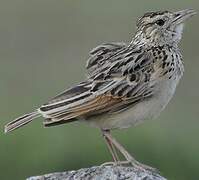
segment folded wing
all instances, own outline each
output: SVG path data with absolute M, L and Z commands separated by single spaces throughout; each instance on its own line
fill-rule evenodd
M 116 113 L 140 101 L 153 95 L 153 89 L 154 81 L 151 81 L 151 75 L 153 72 L 153 66 L 151 66 L 151 61 L 147 54 L 138 47 L 129 47 L 124 44 L 114 43 L 116 44 L 108 44 L 99 46 L 91 51 L 91 56 L 87 63 L 88 78 L 87 80 L 60 94 L 41 107 L 39 111 L 46 119 L 44 123 L 47 126 L 55 125 L 69 122 L 92 115 L 104 113 Z

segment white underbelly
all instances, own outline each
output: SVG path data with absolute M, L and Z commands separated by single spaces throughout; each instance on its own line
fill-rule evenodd
M 131 126 L 134 126 L 143 122 L 144 120 L 149 119 L 153 119 L 159 115 L 160 113 L 166 106 L 173 96 L 175 92 L 175 90 L 179 80 L 179 78 L 177 79 L 166 80 L 160 83 L 156 89 L 157 91 L 154 96 L 146 100 L 140 102 L 136 104 L 130 108 L 124 111 L 118 113 L 112 114 L 105 114 L 101 116 L 94 117 L 85 121 L 87 122 L 91 125 L 104 129 L 116 129 L 127 128 Z

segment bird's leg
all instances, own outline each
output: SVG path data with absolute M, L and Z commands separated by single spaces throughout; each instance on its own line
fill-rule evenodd
M 115 148 L 112 143 L 108 138 L 104 136 L 105 141 L 110 152 L 115 163 L 116 162 L 119 160 L 118 157 L 117 153 L 116 152 Z
M 124 148 L 121 144 L 120 144 L 111 136 L 110 131 L 106 130 L 103 130 L 103 135 L 106 141 L 109 148 L 109 149 L 114 161 L 115 161 L 115 155 L 113 149 L 115 146 L 118 149 L 125 158 L 128 161 L 126 162 L 130 162 L 134 160 L 135 160 Z
M 125 158 L 128 161 L 124 161 L 119 164 L 129 164 L 129 163 L 133 165 L 136 168 L 142 169 L 146 170 L 145 169 L 154 171 L 158 171 L 157 170 L 151 167 L 138 162 L 138 161 L 134 159 L 136 158 L 133 158 L 123 146 L 118 142 L 117 141 L 114 137 L 111 136 L 110 131 L 106 132 L 108 131 L 104 132 L 104 136 L 112 142 L 112 143 L 117 149 Z
M 111 153 L 112 159 L 113 157 L 113 162 L 109 162 L 102 164 L 102 166 L 109 165 L 115 165 L 119 163 L 117 162 L 120 162 L 115 148 L 113 144 L 112 143 L 109 138 L 108 138 L 103 134 L 106 132 L 110 132 L 110 130 L 102 130 L 103 138 L 104 136 L 105 141 L 110 153 Z

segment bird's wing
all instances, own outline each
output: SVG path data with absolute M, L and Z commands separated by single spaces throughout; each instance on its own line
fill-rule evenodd
M 96 74 L 100 67 L 107 63 L 110 59 L 110 57 L 114 56 L 115 55 L 119 52 L 126 48 L 128 46 L 124 43 L 104 43 L 91 50 L 89 55 L 90 55 L 86 65 L 87 73 L 88 77 L 92 76 L 92 74 Z
M 87 62 L 87 67 L 90 72 L 87 81 L 83 82 L 76 86 L 68 90 L 57 96 L 47 103 L 40 107 L 40 111 L 46 119 L 45 124 L 47 126 L 53 124 L 58 124 L 62 123 L 69 122 L 75 118 L 84 117 L 91 115 L 99 114 L 104 113 L 114 113 L 119 112 L 124 109 L 144 99 L 151 97 L 153 94 L 153 87 L 156 82 L 153 75 L 154 71 L 153 61 L 147 52 L 141 48 L 136 46 L 127 46 L 122 48 L 118 51 L 113 52 L 108 56 L 104 59 L 105 63 L 99 66 L 96 60 L 93 64 L 90 59 L 88 63 Z M 93 67 L 90 71 L 89 69 Z

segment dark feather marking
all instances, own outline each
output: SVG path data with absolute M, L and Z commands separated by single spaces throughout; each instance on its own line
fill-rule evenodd
M 136 104 L 138 104 L 136 103 L 140 101 L 140 99 L 135 99 L 134 101 L 130 101 L 130 102 L 124 104 L 118 105 L 113 106 L 109 112 L 107 112 L 111 114 L 115 113 L 119 113 L 126 110 L 130 108 Z
M 124 62 L 123 65 L 125 65 L 134 60 L 134 57 L 133 56 L 131 57 Z
M 95 76 L 94 80 L 100 80 L 104 79 L 104 75 L 105 77 L 104 73 L 102 73 L 98 74 L 97 76 Z
M 114 96 L 116 92 L 120 87 L 121 86 L 117 86 L 115 87 L 110 91 L 111 95 L 113 95 Z
M 106 47 L 99 47 L 94 49 L 89 53 L 92 55 L 96 54 L 97 52 L 101 51 Z
M 143 18 L 146 17 L 148 17 L 153 18 L 153 17 L 158 15 L 162 15 L 169 12 L 170 11 L 160 11 L 156 12 L 148 12 L 144 14 Z
M 143 53 L 139 55 L 138 55 L 135 61 L 136 64 L 141 58 L 142 58 L 144 54 Z
M 129 77 L 130 82 L 132 82 L 136 80 L 136 73 L 135 75 L 134 73 L 130 75 L 130 79 Z
M 138 63 L 134 68 L 134 71 L 138 71 L 141 67 Z
M 168 57 L 168 55 L 166 53 L 163 58 L 163 62 L 164 60 L 165 62 Z
M 118 67 L 121 63 L 122 62 L 118 62 L 114 64 L 110 69 L 110 71 L 114 69 L 114 68 L 118 68 Z
M 141 67 L 142 66 L 145 65 L 149 60 L 150 59 L 146 58 L 144 59 L 140 62 Z
M 68 120 L 54 121 L 54 122 L 49 118 L 50 119 L 46 119 L 44 122 L 44 126 L 47 127 L 51 127 L 52 126 L 61 125 L 67 123 L 73 122 L 79 120 L 75 118 L 67 119 Z
M 124 86 L 121 90 L 119 90 L 117 94 L 119 97 L 123 95 L 123 92 L 130 86 L 128 85 Z
M 126 76 L 128 73 L 129 69 L 125 69 L 122 74 L 124 76 Z
M 127 98 L 131 97 L 131 96 L 134 91 L 136 87 L 137 89 L 137 86 L 136 86 L 132 88 L 126 95 Z
M 97 83 L 92 87 L 91 92 L 93 92 L 97 91 L 100 86 L 104 84 L 104 82 L 99 82 Z
M 59 94 L 47 102 L 48 103 L 43 104 L 43 106 L 45 106 L 52 103 L 65 99 L 69 98 L 70 96 L 70 98 L 74 96 L 79 95 L 84 92 L 88 91 L 91 88 L 85 86 L 90 84 L 90 82 L 83 82 L 79 84 L 78 85 L 67 90 Z
M 132 54 L 137 54 L 141 53 L 142 50 L 140 49 L 136 50 L 131 51 L 131 53 L 129 53 L 124 57 L 128 57 L 134 55 Z
M 94 62 L 98 61 L 104 58 L 105 57 L 101 55 L 97 55 L 97 57 Z
M 168 70 L 166 70 L 163 74 L 163 76 L 167 74 L 168 72 Z
M 83 96 L 81 96 L 72 100 L 71 100 L 64 102 L 53 105 L 45 106 L 40 108 L 40 110 L 44 112 L 47 111 L 57 108 L 64 106 L 65 106 L 76 101 L 78 101 L 82 99 L 90 96 L 92 94 L 90 93 L 88 94 L 87 94 Z

